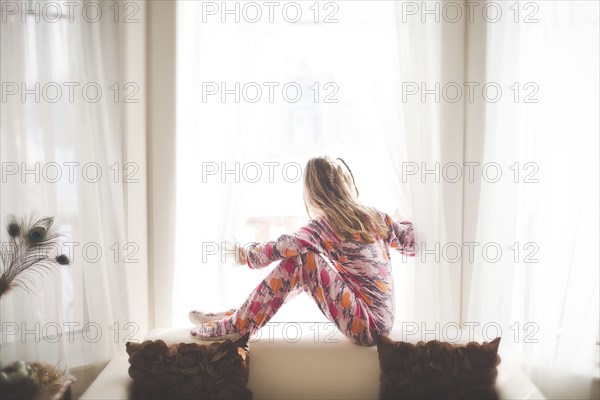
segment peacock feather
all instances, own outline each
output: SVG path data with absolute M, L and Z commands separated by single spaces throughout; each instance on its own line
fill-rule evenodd
M 60 265 L 66 265 L 70 263 L 69 258 L 61 252 L 57 239 L 61 237 L 58 229 L 53 225 L 54 219 L 51 217 L 38 219 L 32 214 L 28 219 L 9 216 L 6 228 L 8 235 L 8 241 L 2 241 L 0 248 L 0 297 L 17 286 L 29 292 L 35 287 L 36 278 L 42 278 L 46 274 L 58 269 Z

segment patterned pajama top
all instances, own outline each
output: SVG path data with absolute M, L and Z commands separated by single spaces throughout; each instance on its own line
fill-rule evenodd
M 391 330 L 394 320 L 395 307 L 394 286 L 391 272 L 390 247 L 408 256 L 415 256 L 413 225 L 407 221 L 394 222 L 389 215 L 379 212 L 379 216 L 384 220 L 389 229 L 387 238 L 377 237 L 374 243 L 366 243 L 358 236 L 351 240 L 342 240 L 333 230 L 326 217 L 316 218 L 293 234 L 280 236 L 277 240 L 264 243 L 252 243 L 247 246 L 247 264 L 252 268 L 264 267 L 277 260 L 282 260 L 273 272 L 261 283 L 244 304 L 232 317 L 232 323 L 240 333 L 258 330 L 275 314 L 290 292 L 301 289 L 311 295 L 321 310 L 349 339 L 358 344 L 371 345 L 375 343 L 377 334 L 387 334 Z

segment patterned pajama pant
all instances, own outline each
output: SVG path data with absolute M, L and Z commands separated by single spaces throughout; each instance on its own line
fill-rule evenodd
M 324 315 L 338 327 L 340 331 L 354 343 L 369 346 L 375 344 L 378 331 L 366 303 L 361 297 L 357 295 L 327 260 L 311 250 L 294 257 L 283 259 L 249 296 L 245 302 L 232 315 L 221 320 L 206 324 L 197 329 L 202 335 L 217 336 L 234 333 L 244 334 L 248 332 L 252 335 L 262 327 L 273 317 L 289 296 L 303 290 L 313 298 Z M 385 333 L 391 329 L 390 325 L 384 328 Z

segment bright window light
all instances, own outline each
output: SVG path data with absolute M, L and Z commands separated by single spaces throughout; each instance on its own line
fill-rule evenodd
M 402 215 L 401 190 L 393 179 L 392 162 L 402 155 L 390 155 L 385 137 L 400 133 L 401 122 L 399 88 L 397 32 L 395 24 L 395 2 L 300 3 L 302 16 L 297 23 L 287 22 L 294 15 L 290 9 L 285 17 L 275 8 L 271 24 L 266 8 L 259 22 L 248 22 L 257 14 L 244 14 L 244 2 L 239 3 L 239 23 L 235 21 L 236 11 L 232 2 L 227 14 L 218 2 L 208 9 L 205 2 L 178 2 L 177 94 L 177 226 L 175 323 L 185 323 L 188 308 L 214 309 L 239 305 L 270 269 L 250 271 L 246 268 L 234 268 L 231 256 L 223 264 L 210 243 L 220 244 L 226 240 L 241 242 L 275 240 L 281 233 L 291 233 L 308 221 L 303 201 L 301 171 L 309 158 L 322 155 L 344 158 L 352 170 L 363 202 L 393 215 L 398 208 Z M 318 316 L 316 305 L 309 312 Z

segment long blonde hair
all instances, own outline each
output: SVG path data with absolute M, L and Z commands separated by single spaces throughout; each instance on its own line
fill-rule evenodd
M 337 158 L 338 163 L 325 156 L 310 159 L 306 165 L 304 173 L 304 201 L 308 215 L 312 218 L 311 211 L 315 211 L 326 216 L 336 234 L 342 238 L 347 239 L 362 240 L 371 243 L 375 241 L 377 236 L 387 238 L 389 229 L 376 210 L 365 206 L 358 202 L 357 198 L 359 193 L 351 171 L 343 159 Z

